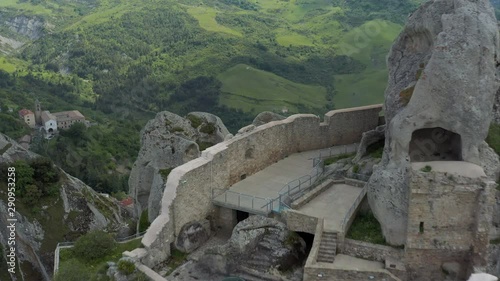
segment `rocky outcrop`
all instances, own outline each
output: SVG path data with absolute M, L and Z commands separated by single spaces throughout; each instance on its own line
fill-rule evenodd
M 303 239 L 289 231 L 285 224 L 272 219 L 260 216 L 252 216 L 247 219 L 237 224 L 233 231 L 230 239 L 227 244 L 207 249 L 204 254 L 199 260 L 199 265 L 215 274 L 230 275 L 241 272 L 245 274 L 257 271 L 265 275 L 272 269 L 277 269 L 281 271 L 287 271 L 292 269 L 297 266 L 301 266 L 305 255 L 305 243 Z M 267 280 L 264 276 L 261 280 Z
M 176 241 L 176 247 L 183 252 L 187 253 L 191 253 L 205 243 L 209 239 L 210 226 L 208 220 L 205 227 L 199 222 L 194 221 L 184 225 L 181 229 Z
M 154 119 L 149 121 L 141 132 L 141 147 L 136 161 L 131 171 L 129 181 L 129 192 L 134 198 L 138 214 L 148 208 L 149 221 L 153 221 L 158 215 L 165 181 L 170 170 L 200 156 L 200 151 L 222 141 L 229 133 L 222 121 L 216 116 L 208 113 L 196 112 L 190 113 L 184 118 L 170 112 L 159 112 Z
M 33 159 L 39 156 L 38 155 L 24 148 L 15 141 L 9 137 L 0 133 L 0 164 L 5 163 L 9 163 L 13 162 L 17 160 L 24 160 Z
M 257 127 L 259 126 L 273 121 L 277 121 L 284 120 L 286 117 L 283 116 L 273 112 L 265 111 L 267 112 L 262 112 L 257 115 L 251 124 Z
M 404 244 L 407 219 L 409 166 L 412 161 L 425 161 L 432 158 L 456 158 L 483 166 L 480 151 L 488 131 L 495 94 L 499 86 L 497 79 L 498 44 L 499 40 L 498 29 L 493 9 L 488 0 L 433 0 L 425 3 L 409 17 L 408 23 L 393 45 L 388 58 L 389 76 L 388 86 L 385 93 L 385 116 L 387 124 L 385 146 L 382 161 L 377 167 L 368 184 L 369 191 L 368 196 L 370 205 L 381 225 L 387 241 L 392 244 Z M 491 169 L 496 173 L 498 166 Z
M 42 277 L 52 275 L 53 259 L 53 253 L 58 242 L 71 241 L 93 229 L 105 230 L 109 232 L 120 233 L 127 237 L 134 230 L 125 222 L 127 214 L 121 210 L 116 201 L 96 192 L 79 180 L 59 169 L 60 179 L 59 184 L 59 196 L 45 197 L 42 204 L 38 206 L 27 206 L 20 199 L 16 200 L 17 210 L 16 214 L 17 222 L 16 231 L 18 243 L 17 248 L 19 260 L 30 262 L 36 270 L 42 273 Z M 11 163 L 18 160 L 28 161 L 40 156 L 32 152 L 24 149 L 18 143 L 0 133 L 0 164 Z M 5 242 L 9 234 L 6 227 L 9 223 L 6 216 L 0 216 L 0 243 Z M 7 204 L 4 200 L 0 199 L 0 213 L 7 214 Z M 6 197 L 5 190 L 0 190 L 1 198 Z
M 10 30 L 18 34 L 26 37 L 33 40 L 40 38 L 43 34 L 46 25 L 45 21 L 41 18 L 36 16 L 27 16 L 21 15 L 5 20 L 4 24 L 9 27 Z

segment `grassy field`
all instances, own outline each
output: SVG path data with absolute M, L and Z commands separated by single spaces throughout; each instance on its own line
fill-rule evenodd
M 399 33 L 402 27 L 394 23 L 378 20 L 366 22 L 366 23 L 346 33 L 341 42 L 336 47 L 342 54 L 350 56 L 362 62 L 367 66 L 365 70 L 360 73 L 335 76 L 335 86 L 337 93 L 334 97 L 333 101 L 336 108 L 341 108 L 372 104 L 377 103 L 382 103 L 384 98 L 384 93 L 387 83 L 387 78 L 386 56 L 394 40 Z
M 313 107 L 319 107 L 326 103 L 325 95 L 327 94 L 323 87 L 306 85 L 293 82 L 271 73 L 253 68 L 244 64 L 238 64 L 218 76 L 218 78 L 223 84 L 222 90 L 225 94 L 221 97 L 221 103 L 227 106 L 240 109 L 249 113 L 253 110 L 258 113 L 262 111 L 271 110 L 278 111 L 286 107 L 292 112 L 298 112 L 297 104 L 301 103 L 306 106 Z
M 208 7 L 189 7 L 187 10 L 190 15 L 197 19 L 199 23 L 202 28 L 208 31 L 225 33 L 241 37 L 243 35 L 237 31 L 222 25 L 218 24 L 215 18 L 217 13 L 215 9 Z
M 117 243 L 115 248 L 109 254 L 102 258 L 94 260 L 91 262 L 81 262 L 85 267 L 86 271 L 95 274 L 100 269 L 109 261 L 117 262 L 121 258 L 124 251 L 130 251 L 137 248 L 141 247 L 141 239 L 137 239 L 124 243 Z M 72 259 L 79 258 L 73 255 L 72 248 L 60 249 L 60 268 L 62 268 Z

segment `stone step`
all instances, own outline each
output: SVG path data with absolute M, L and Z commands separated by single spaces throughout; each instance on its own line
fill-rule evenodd
M 333 263 L 334 262 L 334 258 L 330 259 L 322 258 L 318 257 L 317 262 L 329 263 Z
M 260 272 L 243 266 L 241 267 L 240 267 L 236 275 L 239 276 L 247 281 L 283 281 L 283 279 L 266 273 Z

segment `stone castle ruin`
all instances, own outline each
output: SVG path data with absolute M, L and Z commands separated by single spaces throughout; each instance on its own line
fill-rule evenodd
M 201 156 L 172 170 L 164 186 L 158 215 L 142 240 L 143 247 L 125 254 L 136 259 L 143 271 L 155 280 L 167 280 L 150 270 L 171 256 L 171 249 L 183 244 L 178 238 L 186 236 L 182 229 L 195 228 L 211 233 L 215 226 L 234 228 L 237 213 L 243 210 L 251 213 L 251 209 L 242 209 L 240 194 L 236 204 L 215 204 L 214 198 L 225 194 L 235 184 L 288 157 L 303 152 L 359 143 L 357 161 L 379 137 L 385 140 L 382 159 L 374 168 L 373 173 L 366 183 L 345 178 L 339 182 L 325 176 L 318 186 L 307 186 L 298 200 L 292 202 L 269 198 L 269 204 L 275 201 L 279 208 L 272 209 L 271 216 L 286 223 L 288 229 L 314 235 L 314 241 L 305 266 L 303 280 L 466 280 L 473 272 L 486 272 L 489 244 L 492 238 L 496 185 L 500 168 L 499 158 L 485 142 L 491 120 L 495 94 L 500 87 L 498 76 L 499 32 L 493 9 L 488 0 L 430 0 L 410 16 L 407 25 L 394 44 L 388 57 L 389 81 L 385 96 L 385 131 L 379 116 L 382 107 L 378 105 L 332 111 L 326 114 L 322 122 L 317 116 L 306 114 L 294 115 L 288 118 L 242 129 L 239 134 L 203 151 Z M 357 189 L 357 194 L 340 219 L 340 228 L 331 223 L 337 218 L 311 215 L 299 208 L 336 185 Z M 346 234 L 357 212 L 364 208 L 370 208 L 381 225 L 385 240 L 394 247 L 377 245 L 346 239 Z M 368 266 L 358 268 L 348 267 L 359 261 Z

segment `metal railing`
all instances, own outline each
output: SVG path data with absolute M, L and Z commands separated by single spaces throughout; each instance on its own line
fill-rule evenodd
M 240 210 L 245 211 L 252 213 L 256 213 L 268 215 L 272 211 L 272 205 L 270 203 L 273 199 L 259 197 L 236 192 L 230 190 L 218 189 L 212 189 L 212 196 L 213 202 L 226 207 L 231 207 L 236 208 Z M 224 191 L 218 195 L 214 195 L 217 190 Z
M 324 171 L 324 159 L 337 155 L 355 152 L 357 148 L 357 144 L 351 144 L 340 147 L 329 148 L 320 151 L 318 157 L 313 158 L 313 168 L 310 173 L 291 181 L 283 186 L 278 193 L 277 198 L 264 198 L 245 194 L 225 189 L 216 188 L 212 189 L 212 200 L 214 204 L 256 214 L 262 214 L 267 215 L 273 211 L 280 212 L 283 208 L 287 206 L 287 201 L 293 201 L 312 188 L 320 178 Z M 222 192 L 215 194 L 217 190 Z
M 367 193 L 367 187 L 365 186 L 360 193 L 353 204 L 352 204 L 350 208 L 342 220 L 341 224 L 341 228 L 343 233 L 346 233 L 347 229 L 344 228 L 346 228 L 346 224 L 354 213 Z
M 320 150 L 318 158 L 323 160 L 332 157 L 344 154 L 354 153 L 357 151 L 358 143 L 354 143 L 354 144 L 332 147 L 326 149 Z

